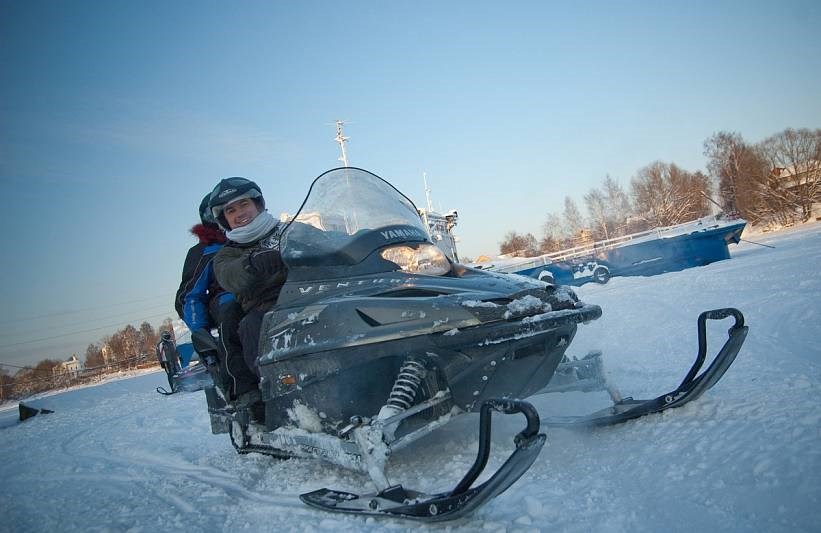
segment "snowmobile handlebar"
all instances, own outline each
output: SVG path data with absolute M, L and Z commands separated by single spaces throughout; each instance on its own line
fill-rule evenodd
M 472 467 L 451 493 L 452 496 L 459 495 L 467 491 L 485 468 L 489 457 L 491 434 L 491 411 L 494 410 L 506 414 L 522 413 L 525 417 L 527 423 L 525 428 L 515 436 L 514 441 L 517 447 L 524 447 L 531 441 L 539 436 L 540 421 L 538 412 L 533 405 L 525 401 L 510 399 L 490 399 L 483 402 L 480 411 L 480 425 L 479 446 L 476 459 Z

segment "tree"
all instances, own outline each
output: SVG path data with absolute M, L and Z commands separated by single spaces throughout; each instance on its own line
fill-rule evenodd
M 611 237 L 625 235 L 628 231 L 628 221 L 633 213 L 633 209 L 630 203 L 628 196 L 620 184 L 613 178 L 607 174 L 602 185 L 609 215 L 612 226 L 612 233 Z
M 556 213 L 548 213 L 542 227 L 542 238 L 539 244 L 539 251 L 543 254 L 559 251 L 564 248 L 564 242 L 567 238 L 562 220 Z
M 55 384 L 55 380 L 54 367 L 60 364 L 60 361 L 50 359 L 46 359 L 39 362 L 33 367 L 27 367 L 20 370 L 16 373 L 15 378 L 14 394 L 20 397 L 26 396 L 54 388 Z
M 535 237 L 529 233 L 521 235 L 514 231 L 509 231 L 505 236 L 503 240 L 500 244 L 500 254 L 509 254 L 515 257 L 531 257 L 539 255 L 537 243 Z
M 704 142 L 704 155 L 709 158 L 707 167 L 710 174 L 717 182 L 722 211 L 729 213 L 736 213 L 756 224 L 767 212 L 761 208 L 767 202 L 762 193 L 766 193 L 768 176 L 770 168 L 766 160 L 760 155 L 759 151 L 748 145 L 738 133 L 722 131 L 715 134 Z
M 135 327 L 129 324 L 121 331 L 123 342 L 123 361 L 129 364 L 134 364 L 139 354 L 140 346 L 140 337 L 139 333 Z
M 103 356 L 101 347 L 95 344 L 89 344 L 86 350 L 85 355 L 85 361 L 84 366 L 88 369 L 93 368 L 102 367 L 105 363 Z
M 813 205 L 817 200 L 821 191 L 821 129 L 793 129 L 789 128 L 764 140 L 759 146 L 760 153 L 773 171 L 773 177 L 781 181 L 781 192 L 786 200 L 799 213 L 802 220 L 807 220 L 811 217 Z
M 704 195 L 709 195 L 712 189 L 708 177 L 701 172 L 691 173 L 684 170 L 675 165 L 657 161 L 639 170 L 631 182 L 631 192 L 637 214 L 655 226 L 667 226 L 692 220 L 707 215 L 709 211 L 708 203 Z
M 583 218 L 574 200 L 568 196 L 565 196 L 564 203 L 564 210 L 563 215 L 568 234 L 571 239 L 579 234 L 585 227 Z
M 146 356 L 153 353 L 155 346 L 159 340 L 158 336 L 153 327 L 150 323 L 145 321 L 140 325 L 139 336 L 139 352 L 141 356 Z
M 5 368 L 0 367 L 0 402 L 4 401 L 10 397 L 15 383 L 15 377 L 10 374 Z
M 585 202 L 593 231 L 593 238 L 596 240 L 609 239 L 612 228 L 611 218 L 605 196 L 600 190 L 593 188 L 583 196 Z

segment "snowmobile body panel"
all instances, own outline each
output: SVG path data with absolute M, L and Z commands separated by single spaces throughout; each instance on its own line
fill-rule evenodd
M 457 274 L 439 277 L 411 275 L 401 272 L 355 277 L 334 283 L 325 280 L 311 283 L 289 282 L 282 293 L 305 295 L 289 300 L 302 306 L 277 305 L 263 320 L 260 365 L 262 398 L 266 403 L 266 426 L 271 430 L 293 421 L 293 409 L 299 405 L 310 408 L 320 419 L 325 431 L 336 431 L 354 416 L 376 416 L 391 393 L 394 378 L 409 355 L 420 359 L 426 370 L 421 395 L 414 400 L 421 401 L 441 390 L 450 390 L 456 407 L 469 412 L 488 398 L 523 398 L 546 386 L 576 331 L 577 324 L 600 317 L 601 308 L 580 304 L 572 292 L 529 279 L 494 274 L 468 269 L 456 269 Z M 441 408 L 420 414 L 427 421 L 442 415 Z M 406 424 L 406 431 L 413 431 L 413 424 Z

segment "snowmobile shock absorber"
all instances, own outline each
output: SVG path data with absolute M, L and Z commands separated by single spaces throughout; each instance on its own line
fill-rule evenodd
M 391 392 L 387 401 L 388 405 L 403 411 L 411 407 L 417 394 L 422 381 L 426 374 L 426 370 L 423 364 L 413 357 L 409 357 L 403 364 L 399 371 Z
M 425 377 L 427 372 L 423 362 L 412 356 L 407 358 L 400 368 L 386 404 L 379 412 L 378 418 L 385 419 L 395 415 L 408 409 L 413 405 L 422 381 Z

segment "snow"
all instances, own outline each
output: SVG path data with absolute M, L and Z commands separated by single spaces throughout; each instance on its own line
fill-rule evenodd
M 426 529 L 452 531 L 654 532 L 659 531 L 817 531 L 821 522 L 821 353 L 818 340 L 821 321 L 821 223 L 759 237 L 774 250 L 746 243 L 731 248 L 733 260 L 648 278 L 613 278 L 607 285 L 586 284 L 577 290 L 582 301 L 603 306 L 603 318 L 581 327 L 568 352 L 577 356 L 601 348 L 609 378 L 625 396 L 651 397 L 676 387 L 696 355 L 696 316 L 703 310 L 733 305 L 743 311 L 751 332 L 738 357 L 721 382 L 693 404 L 605 429 L 579 431 L 545 428 L 549 440 L 533 467 L 509 490 L 466 519 Z M 412 522 L 326 513 L 303 506 L 297 494 L 323 487 L 360 492 L 372 490 L 366 476 L 309 460 L 280 461 L 256 454 L 236 455 L 226 435 L 211 435 L 202 392 L 162 397 L 153 388 L 165 384 L 165 374 L 156 372 L 32 400 L 31 404 L 56 411 L 0 430 L 1 531 L 371 531 L 406 531 L 419 527 Z M 471 465 L 477 448 L 478 416 L 463 416 L 398 453 L 389 462 L 388 478 L 415 490 L 440 491 L 452 488 Z M 605 393 L 540 395 L 531 399 L 544 416 L 589 411 L 605 403 Z M 511 450 L 513 434 L 522 428 L 521 416 L 495 417 L 490 468 L 498 467 Z M 729 320 L 708 327 L 711 355 L 726 336 Z
M 514 315 L 519 315 L 529 311 L 551 311 L 551 305 L 534 296 L 530 295 L 525 296 L 514 300 L 507 305 L 507 310 L 503 315 L 505 319 L 507 319 Z

